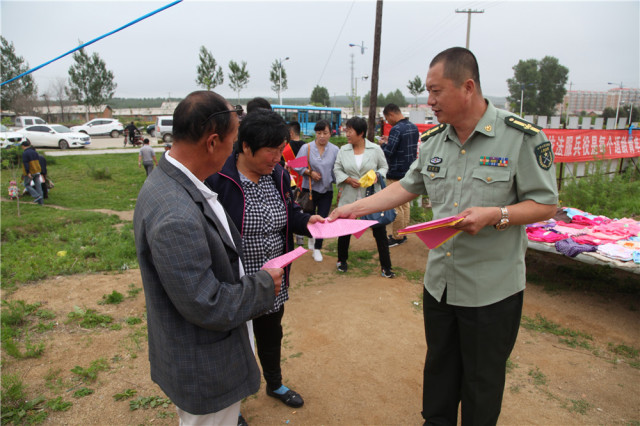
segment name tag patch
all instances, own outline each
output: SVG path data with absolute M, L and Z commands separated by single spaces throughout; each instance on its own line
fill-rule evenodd
M 508 165 L 508 158 L 506 157 L 495 157 L 481 156 L 479 164 L 484 166 L 507 167 Z
M 436 156 L 436 157 L 431 158 L 430 161 L 431 164 L 436 165 L 442 163 L 443 159 L 439 157 Z
M 431 166 L 427 166 L 427 171 L 430 172 L 434 172 L 436 173 L 440 171 L 440 167 L 439 166 L 435 166 L 429 165 Z

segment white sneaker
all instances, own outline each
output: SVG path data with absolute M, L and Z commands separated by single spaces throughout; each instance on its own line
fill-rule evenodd
M 317 262 L 321 262 L 323 261 L 323 257 L 319 249 L 314 249 L 312 257 Z
M 308 249 L 310 250 L 314 250 L 315 239 L 313 238 L 308 238 Z

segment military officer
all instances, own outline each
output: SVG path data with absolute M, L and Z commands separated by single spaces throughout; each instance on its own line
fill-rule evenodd
M 352 218 L 395 207 L 422 194 L 428 194 L 432 206 L 434 219 L 456 216 L 465 218 L 455 226 L 464 232 L 429 253 L 424 285 L 424 323 L 428 349 L 424 368 L 423 415 L 426 424 L 456 424 L 460 403 L 463 424 L 496 424 L 500 413 L 505 380 L 506 362 L 515 343 L 520 321 L 525 283 L 525 255 L 527 240 L 524 225 L 553 217 L 556 210 L 557 196 L 552 146 L 540 129 L 505 111 L 497 109 L 482 96 L 477 60 L 470 50 L 454 47 L 439 53 L 430 64 L 426 80 L 430 107 L 441 124 L 424 134 L 419 156 L 402 180 L 391 185 L 379 193 L 333 211 L 329 219 Z

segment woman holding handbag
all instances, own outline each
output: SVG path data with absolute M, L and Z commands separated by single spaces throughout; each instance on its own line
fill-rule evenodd
M 337 207 L 354 202 L 366 196 L 366 189 L 361 187 L 359 179 L 372 169 L 379 177 L 385 176 L 388 168 L 384 153 L 378 145 L 366 140 L 367 122 L 361 117 L 352 117 L 346 123 L 346 132 L 348 144 L 341 147 L 334 166 L 334 172 L 338 188 L 342 192 Z M 392 268 L 385 225 L 379 225 L 371 228 L 377 245 L 382 276 L 388 278 L 395 278 Z M 350 235 L 338 237 L 338 257 L 337 268 L 339 272 L 346 272 L 348 268 L 347 261 L 350 242 Z M 380 183 L 375 180 L 376 192 L 380 190 Z
M 335 181 L 333 169 L 339 150 L 337 146 L 329 142 L 331 135 L 331 124 L 326 120 L 319 120 L 314 127 L 316 137 L 315 140 L 301 147 L 296 157 L 308 156 L 308 167 L 293 169 L 303 175 L 302 192 L 308 194 L 313 202 L 313 210 L 306 213 L 316 214 L 326 218 L 329 215 L 333 198 L 333 185 Z M 313 249 L 313 259 L 318 262 L 324 260 L 321 251 L 323 239 L 309 239 L 309 250 Z

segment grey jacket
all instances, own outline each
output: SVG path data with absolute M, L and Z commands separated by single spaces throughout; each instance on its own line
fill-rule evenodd
M 380 146 L 365 139 L 365 148 L 363 160 L 361 165 L 358 169 L 356 162 L 352 144 L 346 144 L 341 147 L 336 159 L 334 167 L 334 172 L 338 189 L 342 191 L 338 206 L 349 204 L 365 197 L 366 188 L 354 188 L 344 182 L 349 177 L 359 179 L 372 169 L 377 173 L 384 177 L 387 173 L 388 167 L 384 153 Z M 376 182 L 375 187 L 376 192 L 380 190 L 380 185 Z
M 151 377 L 178 407 L 192 414 L 206 414 L 218 411 L 258 391 L 260 383 L 260 374 L 249 342 L 246 321 L 258 316 L 273 306 L 275 296 L 273 280 L 267 272 L 261 271 L 254 276 L 239 276 L 239 260 L 242 256 L 240 236 L 229 217 L 233 243 L 204 197 L 187 176 L 163 157 L 156 171 L 149 176 L 139 194 L 134 215 L 134 226 L 137 254 L 144 287 L 147 311 L 149 354 Z

